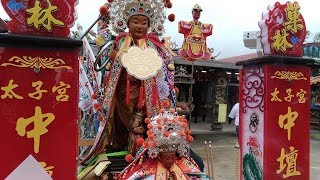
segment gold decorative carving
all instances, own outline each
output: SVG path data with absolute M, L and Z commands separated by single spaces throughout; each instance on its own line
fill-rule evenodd
M 0 65 L 3 66 L 13 66 L 17 67 L 24 68 L 41 69 L 39 68 L 48 69 L 63 69 L 61 68 L 69 69 L 73 69 L 69 66 L 65 66 L 65 62 L 61 59 L 56 59 L 50 58 L 44 57 L 46 58 L 37 57 L 23 56 L 22 58 L 17 56 L 14 56 L 10 58 L 7 63 L 4 63 Z
M 275 78 L 278 79 L 291 81 L 294 80 L 307 80 L 307 79 L 304 75 L 303 73 L 299 72 L 283 71 L 276 71 L 274 75 L 275 76 L 270 77 L 273 79 Z

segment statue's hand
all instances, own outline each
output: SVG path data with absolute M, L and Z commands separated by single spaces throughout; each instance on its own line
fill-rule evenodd
M 116 44 L 114 44 L 111 48 L 109 54 L 108 53 L 109 59 L 114 60 L 116 56 L 118 51 L 117 52 Z
M 141 126 L 134 128 L 132 130 L 133 133 L 139 134 L 143 134 L 145 131 L 143 127 Z
M 130 125 L 131 123 L 132 132 L 134 133 L 141 134 L 145 132 L 145 130 L 142 123 L 144 122 L 141 122 L 140 118 L 135 118 L 131 120 Z
M 169 63 L 171 64 L 168 64 L 168 69 L 172 71 L 175 70 L 175 67 L 173 63 Z

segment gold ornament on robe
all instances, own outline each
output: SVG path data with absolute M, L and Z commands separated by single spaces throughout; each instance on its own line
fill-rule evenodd
M 127 52 L 122 55 L 121 60 L 123 67 L 125 67 L 128 73 L 129 74 L 140 80 L 145 80 L 155 76 L 158 72 L 163 66 L 163 64 L 162 60 L 154 49 L 150 48 L 142 49 L 138 47 L 134 46 L 129 48 Z

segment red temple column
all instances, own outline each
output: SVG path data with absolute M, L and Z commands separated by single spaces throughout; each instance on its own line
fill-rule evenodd
M 0 114 L 1 120 L 0 133 L 2 145 L 0 149 L 2 156 L 0 167 L 0 179 L 12 180 L 17 179 L 39 179 L 43 180 L 58 179 L 76 179 L 77 169 L 77 150 L 78 130 L 77 126 L 78 112 L 79 71 L 78 58 L 78 48 L 82 46 L 82 41 L 69 39 L 70 29 L 74 23 L 76 0 L 60 1 L 56 0 L 48 1 L 29 0 L 24 2 L 12 2 L 8 0 L 2 0 L 1 3 L 11 20 L 5 26 L 4 33 L 0 33 Z
M 256 59 L 252 59 L 247 61 L 239 62 L 238 65 L 242 65 L 239 94 L 240 98 L 239 103 L 241 158 L 241 165 L 242 179 L 309 179 L 310 175 L 309 171 L 310 153 L 309 139 L 310 127 L 310 68 L 307 66 L 313 64 L 315 60 L 294 57 L 278 56 L 263 56 Z
M 79 77 L 78 70 L 78 52 L 77 47 L 82 46 L 82 41 L 66 39 L 16 35 L 12 34 L 0 34 L 0 70 L 1 74 L 0 85 L 0 113 L 1 121 L 0 134 L 3 146 L 1 146 L 0 152 L 3 156 L 0 166 L 0 179 L 6 179 L 14 170 L 19 173 L 21 167 L 23 170 L 23 165 L 32 166 L 31 159 L 35 159 L 53 179 L 76 179 L 77 155 L 77 148 L 78 88 Z

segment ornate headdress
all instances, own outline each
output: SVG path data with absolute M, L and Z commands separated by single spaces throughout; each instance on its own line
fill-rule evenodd
M 170 1 L 156 0 L 115 0 L 111 1 L 108 5 L 109 7 L 109 17 L 110 15 L 109 27 L 111 31 L 114 35 L 117 35 L 124 31 L 127 27 L 127 23 L 130 18 L 134 15 L 142 15 L 148 18 L 150 22 L 150 26 L 149 30 L 155 32 L 160 35 L 164 32 L 164 28 L 163 24 L 166 18 L 165 9 L 166 7 L 171 8 L 172 5 Z M 171 4 L 168 5 L 168 1 Z
M 192 10 L 203 11 L 201 7 L 199 6 L 201 5 L 195 4 L 193 8 L 194 9 Z
M 146 118 L 145 122 L 148 124 L 147 126 L 149 130 L 147 131 L 148 137 L 143 143 L 142 146 L 149 149 L 148 153 L 149 157 L 154 158 L 158 156 L 159 152 L 178 152 L 180 156 L 186 156 L 189 148 L 189 143 L 193 141 L 191 134 L 190 136 L 191 131 L 189 130 L 188 121 L 182 116 L 178 116 L 176 112 L 172 108 L 169 110 L 161 109 L 159 114 L 152 118 Z

